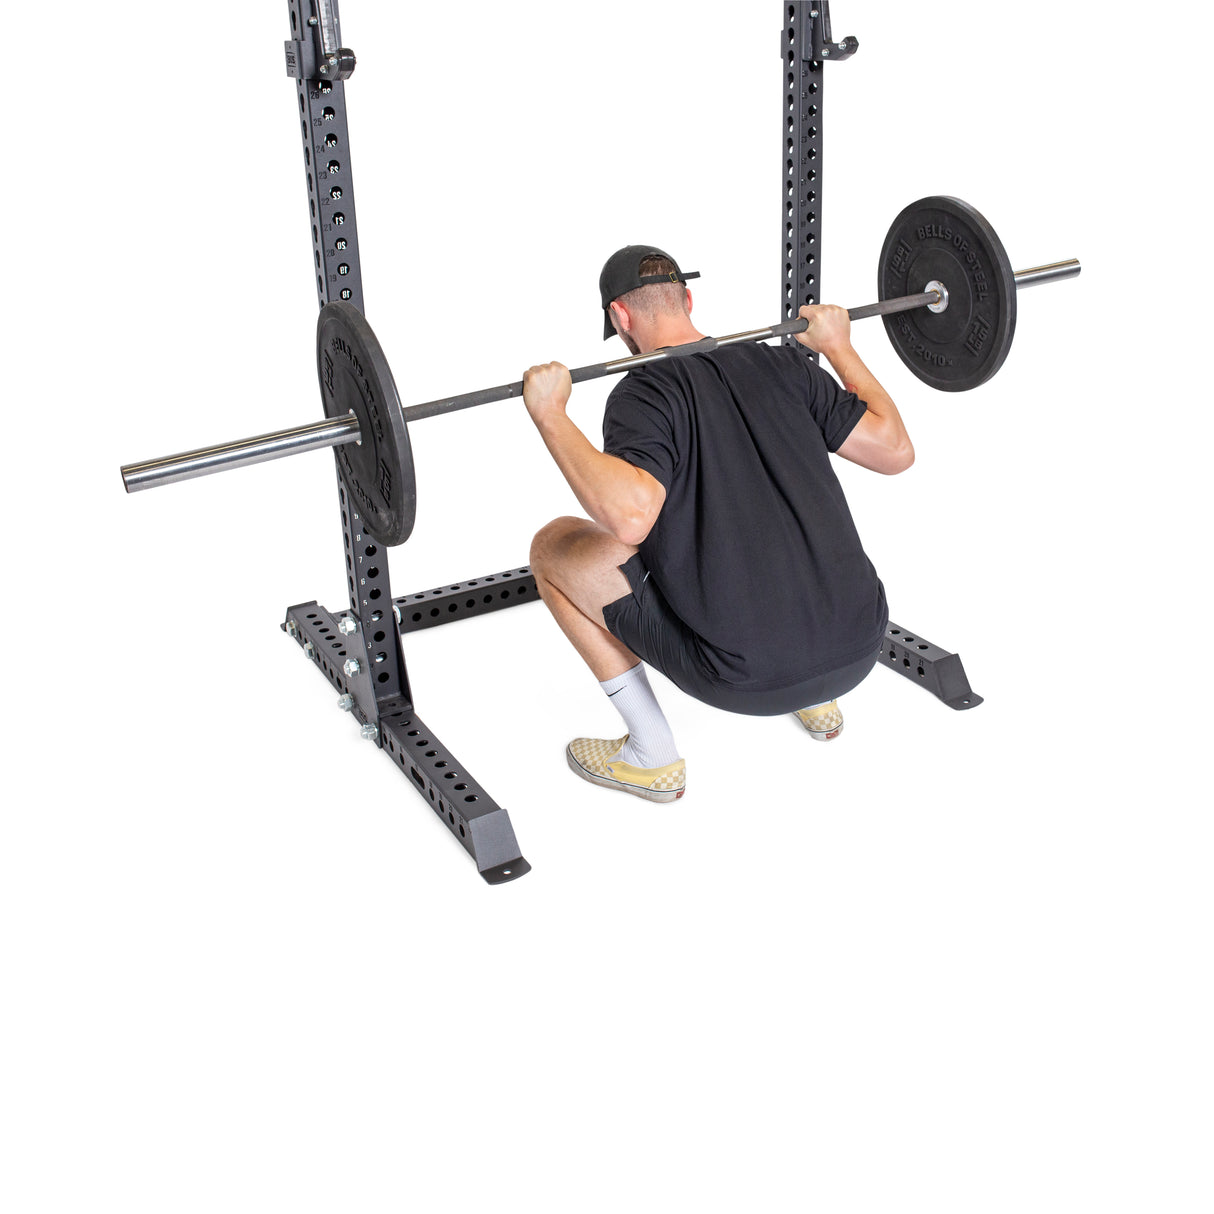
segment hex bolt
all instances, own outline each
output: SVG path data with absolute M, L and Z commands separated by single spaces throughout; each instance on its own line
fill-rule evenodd
M 299 631 L 297 623 L 293 618 L 287 621 L 286 630 L 289 636 L 293 637 L 297 637 Z
M 349 694 L 344 694 L 338 699 L 337 704 L 339 708 L 343 711 L 349 712 L 353 710 L 354 704 L 354 697 Z
M 338 622 L 338 631 L 344 635 L 348 636 L 357 631 L 358 623 L 352 616 L 346 615 L 341 618 Z
M 367 740 L 376 740 L 378 736 L 378 726 L 374 723 L 365 723 L 360 730 L 360 736 Z
M 352 678 L 358 675 L 361 670 L 361 663 L 356 659 L 350 658 L 344 664 L 343 669 L 348 678 Z

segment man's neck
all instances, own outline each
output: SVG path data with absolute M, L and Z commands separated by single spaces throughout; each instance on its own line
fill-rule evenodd
M 705 335 L 699 332 L 687 317 L 656 324 L 651 332 L 646 334 L 647 341 L 639 346 L 642 353 L 650 353 L 659 349 L 691 343 L 702 339 Z

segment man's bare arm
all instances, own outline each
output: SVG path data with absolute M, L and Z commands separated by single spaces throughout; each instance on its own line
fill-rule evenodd
M 858 356 L 850 342 L 850 320 L 845 309 L 827 305 L 809 305 L 801 308 L 799 315 L 809 321 L 809 329 L 795 336 L 798 342 L 826 357 L 845 387 L 866 402 L 867 410 L 838 450 L 837 454 L 868 469 L 886 474 L 896 474 L 910 467 L 914 460 L 914 450 L 902 419 L 892 399 Z
M 639 545 L 649 533 L 665 500 L 666 490 L 651 474 L 618 458 L 597 450 L 565 412 L 572 386 L 568 370 L 557 362 L 531 368 L 524 376 L 524 403 L 549 451 L 588 516 L 626 545 Z

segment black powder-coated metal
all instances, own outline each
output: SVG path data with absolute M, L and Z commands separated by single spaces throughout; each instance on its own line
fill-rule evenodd
M 941 281 L 948 290 L 948 309 L 937 314 L 926 307 L 885 318 L 886 333 L 902 361 L 920 380 L 941 391 L 967 391 L 987 381 L 1000 369 L 1010 349 L 1016 322 L 1016 280 L 1011 264 L 996 231 L 976 209 L 957 198 L 932 195 L 909 205 L 896 217 L 886 236 L 879 259 L 878 294 L 882 300 L 924 290 L 928 282 Z
M 309 217 L 319 306 L 333 300 L 343 300 L 364 311 L 344 80 L 320 78 L 317 64 L 324 59 L 321 24 L 309 25 L 313 9 L 309 0 L 288 0 L 292 38 L 287 44 L 287 70 L 296 80 L 301 132 L 308 189 Z M 326 33 L 341 44 L 337 0 L 326 0 Z
M 344 541 L 348 555 L 347 580 L 350 597 L 349 618 L 356 623 L 356 635 L 349 639 L 346 646 L 356 656 L 368 677 L 364 684 L 360 679 L 352 688 L 361 709 L 371 721 L 377 720 L 380 703 L 403 699 L 412 703 L 409 681 L 402 647 L 392 611 L 387 549 L 368 533 L 356 503 L 348 497 L 345 485 L 339 480 L 338 490 Z
M 482 877 L 492 885 L 514 880 L 531 870 L 529 863 L 522 857 L 508 815 L 467 772 L 414 711 L 406 686 L 404 694 L 376 699 L 369 686 L 382 672 L 374 662 L 351 676 L 345 669 L 347 660 L 359 657 L 363 650 L 357 638 L 342 635 L 337 618 L 314 601 L 289 607 L 283 627 L 339 693 L 354 698 L 350 714 L 359 725 L 376 725 L 376 743 L 392 757 L 434 809 L 439 818 L 473 858 Z M 386 615 L 380 644 L 396 632 Z
M 358 418 L 360 447 L 348 442 L 335 451 L 350 604 L 345 634 L 335 618 L 315 603 L 289 609 L 285 629 L 295 636 L 335 688 L 352 697 L 351 714 L 364 725 L 375 725 L 375 742 L 392 756 L 474 860 L 483 878 L 492 885 L 511 881 L 531 870 L 520 852 L 508 815 L 466 772 L 416 715 L 390 588 L 387 544 L 406 539 L 413 526 L 415 487 L 411 450 L 391 371 L 365 318 L 343 83 L 355 65 L 353 54 L 341 46 L 337 0 L 320 0 L 316 25 L 309 25 L 314 0 L 288 0 L 293 36 L 301 46 L 310 45 L 313 74 L 330 77 L 310 80 L 302 67 L 296 72 L 319 303 L 318 366 L 327 413 L 352 409 Z M 309 57 L 288 45 L 288 67 Z M 351 657 L 359 662 L 352 675 L 344 665 Z M 326 369 L 322 352 L 327 350 L 333 365 Z M 393 486 L 385 492 L 384 472 Z
M 891 622 L 887 629 L 881 662 L 889 668 L 916 683 L 955 710 L 965 710 L 983 703 L 983 698 L 972 691 L 959 655 L 948 651 Z
M 813 47 L 813 58 L 820 62 L 830 61 L 839 62 L 851 57 L 858 49 L 858 40 L 853 37 L 846 37 L 836 43 L 832 39 L 828 0 L 822 0 L 814 5 L 810 15 L 815 17 L 812 29 Z
M 492 574 L 402 596 L 393 600 L 394 613 L 402 634 L 417 631 L 527 603 L 540 601 L 534 577 L 526 566 L 515 570 Z
M 361 429 L 366 425 L 373 440 L 358 447 L 345 446 L 334 452 L 351 617 L 358 624 L 357 643 L 351 638 L 350 650 L 361 651 L 360 662 L 366 677 L 355 680 L 354 695 L 368 720 L 376 720 L 379 704 L 410 697 L 408 677 L 398 632 L 392 627 L 390 577 L 387 548 L 374 532 L 392 535 L 391 525 L 403 530 L 413 508 L 407 502 L 384 522 L 384 489 L 376 480 L 380 465 L 370 455 L 380 449 L 389 473 L 408 483 L 403 491 L 393 489 L 394 500 L 413 489 L 411 454 L 391 411 L 378 405 L 396 394 L 391 374 L 372 333 L 367 359 L 374 362 L 373 401 L 355 377 L 354 361 L 334 362 L 329 378 L 349 400 L 344 408 L 325 395 L 323 370 L 322 389 L 328 415 L 346 416 L 352 408 Z M 347 308 L 347 327 L 361 333 L 363 298 L 343 77 L 353 70 L 353 53 L 342 47 L 337 0 L 325 0 L 318 10 L 312 0 L 287 0 L 293 40 L 287 47 L 288 72 L 295 77 L 305 164 L 318 299 L 322 309 L 332 303 L 338 316 Z M 407 462 L 407 478 L 398 471 Z
M 790 0 L 784 7 L 784 26 L 781 39 L 783 98 L 781 263 L 783 267 L 781 313 L 785 320 L 792 320 L 803 305 L 819 302 L 818 288 L 821 242 L 822 147 L 823 59 L 814 56 L 815 38 L 821 48 L 830 31 L 823 17 L 827 6 L 816 0 Z M 793 338 L 785 335 L 786 346 Z
M 437 816 L 472 857 L 482 878 L 489 884 L 503 884 L 529 873 L 531 865 L 522 857 L 507 811 L 496 803 L 466 771 L 413 710 L 402 706 L 398 711 L 383 713 L 380 721 L 382 745 L 430 803 Z

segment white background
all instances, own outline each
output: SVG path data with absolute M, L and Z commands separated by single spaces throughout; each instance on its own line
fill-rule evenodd
M 1081 279 L 1021 294 L 1016 345 L 998 378 L 970 394 L 935 394 L 905 372 L 873 320 L 854 339 L 903 409 L 919 458 L 900 478 L 839 470 L 897 621 L 962 656 L 982 707 L 959 714 L 883 670 L 846 698 L 843 738 L 817 747 L 788 719 L 742 719 L 702 708 L 655 679 L 689 766 L 688 796 L 664 808 L 582 785 L 564 767 L 567 738 L 617 729 L 615 715 L 539 606 L 405 638 L 418 711 L 510 814 L 532 874 L 492 889 L 386 756 L 376 754 L 279 626 L 289 603 L 343 604 L 344 566 L 331 458 L 323 453 L 126 497 L 118 465 L 319 417 L 312 348 L 316 309 L 295 93 L 282 68 L 286 4 L 52 5 L 8 22 L 6 146 L 9 475 L 3 479 L 8 679 L 0 890 L 0 1203 L 9 1211 L 728 1211 L 1209 1211 L 1212 1115 L 1208 646 L 1203 634 L 1209 545 L 1206 249 L 1205 6 L 836 3 L 833 31 L 862 45 L 826 78 L 823 296 L 848 306 L 871 301 L 884 230 L 911 199 L 948 192 L 979 206 L 1019 267 L 1079 256 Z M 342 33 L 360 61 L 347 90 L 367 309 L 407 403 L 517 378 L 531 361 L 590 363 L 623 351 L 600 343 L 597 270 L 617 245 L 652 240 L 698 270 L 696 321 L 709 334 L 758 327 L 780 318 L 781 8 L 776 2 L 406 5 L 346 0 Z M 574 504 L 517 402 L 414 425 L 420 507 L 414 538 L 391 559 L 396 594 L 524 565 L 534 529 Z M 596 440 L 609 381 L 577 389 L 572 415 Z

